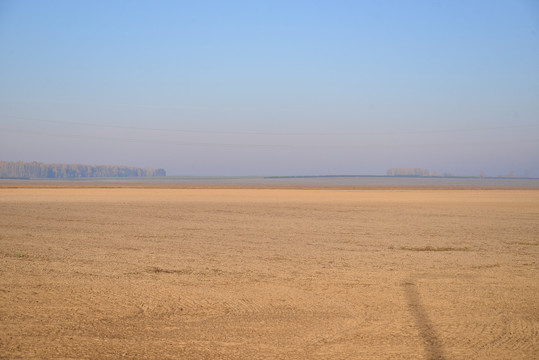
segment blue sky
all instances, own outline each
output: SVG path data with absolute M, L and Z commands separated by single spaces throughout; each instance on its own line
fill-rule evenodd
M 480 1 L 64 1 L 0 1 L 0 159 L 51 162 L 128 165 L 165 168 L 171 175 L 262 175 L 383 174 L 389 167 L 421 167 L 454 174 L 477 175 L 481 171 L 493 176 L 509 174 L 539 176 L 539 1 Z

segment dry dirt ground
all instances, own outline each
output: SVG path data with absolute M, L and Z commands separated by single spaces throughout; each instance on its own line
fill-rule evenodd
M 0 358 L 258 359 L 539 359 L 539 190 L 440 190 L 433 189 L 385 190 L 96 188 L 13 188 L 0 186 Z

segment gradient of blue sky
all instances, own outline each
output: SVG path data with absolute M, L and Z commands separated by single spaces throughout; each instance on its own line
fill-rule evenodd
M 0 159 L 51 162 L 128 165 L 166 168 L 169 174 L 230 175 L 383 174 L 388 167 L 422 167 L 440 171 L 476 175 L 482 170 L 493 176 L 508 174 L 539 176 L 539 2 L 533 0 L 479 1 L 66 1 L 0 1 Z

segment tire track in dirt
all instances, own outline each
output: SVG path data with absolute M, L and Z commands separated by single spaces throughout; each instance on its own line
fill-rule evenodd
M 241 329 L 249 328 L 259 339 L 266 339 L 266 345 L 279 353 L 302 357 L 315 353 L 318 349 L 354 338 L 361 321 L 351 304 L 294 287 L 278 286 L 270 292 L 264 291 L 264 294 L 250 293 L 250 289 L 239 287 L 234 291 L 225 290 L 212 293 L 202 290 L 191 289 L 178 296 L 164 295 L 146 299 L 136 304 L 137 310 L 129 321 L 158 322 L 164 319 L 170 328 L 190 329 L 191 333 L 197 333 L 205 329 L 216 328 L 221 329 L 212 334 L 213 340 L 208 343 L 214 346 L 222 339 L 237 343 L 243 338 L 236 335 L 246 333 Z M 278 337 L 285 333 L 290 335 L 278 340 L 279 345 L 275 348 Z M 194 346 L 202 346 L 203 343 L 198 343 Z
M 416 283 L 413 279 L 409 278 L 402 284 L 411 315 L 412 314 L 422 338 L 424 349 L 429 359 L 446 359 L 446 350 L 455 349 L 465 350 L 471 357 L 484 357 L 493 352 L 498 353 L 505 351 L 513 356 L 524 356 L 539 353 L 539 323 L 536 318 L 523 318 L 504 316 L 497 321 L 487 322 L 481 322 L 476 316 L 452 318 L 446 319 L 436 328 L 433 323 L 426 308 L 423 304 Z
M 348 305 L 334 302 L 320 296 L 301 296 L 296 293 L 293 297 L 295 301 L 301 300 L 301 307 L 295 306 L 291 306 L 288 302 L 283 300 L 279 301 L 272 299 L 262 301 L 260 298 L 249 298 L 233 293 L 222 292 L 218 294 L 197 293 L 191 289 L 189 294 L 185 294 L 175 298 L 167 297 L 149 302 L 142 302 L 136 305 L 140 311 L 138 315 L 145 316 L 155 316 L 159 317 L 170 316 L 180 313 L 183 315 L 201 315 L 218 316 L 231 315 L 238 316 L 255 315 L 263 313 L 271 313 L 277 316 L 292 316 L 296 313 L 317 315 L 321 313 L 332 313 L 333 315 L 354 318 L 353 316 L 349 314 Z
M 499 322 L 484 324 L 474 321 L 470 323 L 458 324 L 443 329 L 449 334 L 470 334 L 465 338 L 450 337 L 445 343 L 458 345 L 465 344 L 467 348 L 477 355 L 488 353 L 493 350 L 505 349 L 515 353 L 539 353 L 539 334 L 537 321 L 530 319 L 512 319 L 504 318 Z

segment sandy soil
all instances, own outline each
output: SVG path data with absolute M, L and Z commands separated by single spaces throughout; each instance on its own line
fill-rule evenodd
M 27 188 L 0 188 L 0 358 L 72 358 L 293 359 L 445 359 L 530 359 L 539 357 L 539 190 L 332 190 L 288 189 Z

